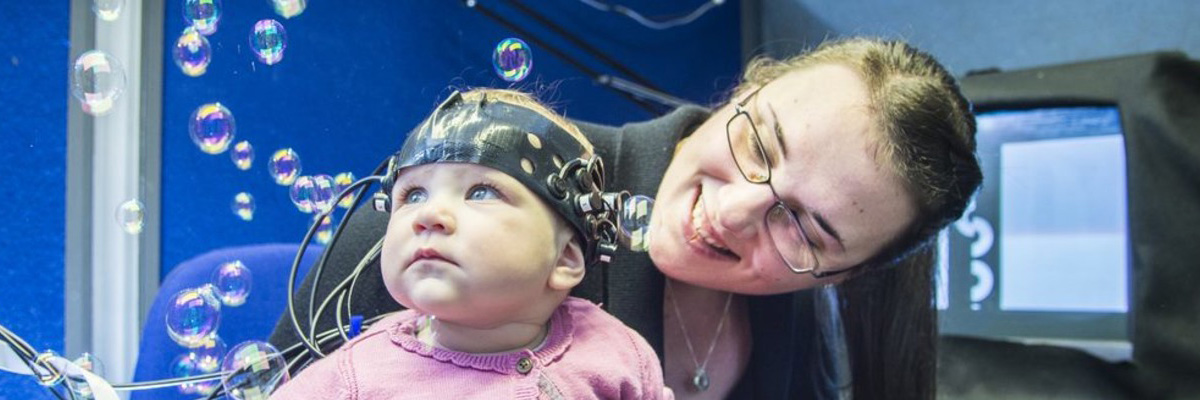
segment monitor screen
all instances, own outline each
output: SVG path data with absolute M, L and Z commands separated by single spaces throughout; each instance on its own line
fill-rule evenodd
M 1075 106 L 986 111 L 978 114 L 977 147 L 984 174 L 984 185 L 963 217 L 943 232 L 940 244 L 938 297 L 943 333 L 1001 337 L 1127 341 L 1125 315 L 1128 309 L 1129 244 L 1125 149 L 1119 110 L 1112 106 Z

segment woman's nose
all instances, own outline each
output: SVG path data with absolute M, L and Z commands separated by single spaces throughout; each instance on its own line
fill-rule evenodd
M 764 184 L 756 184 L 741 180 L 723 186 L 717 193 L 717 217 L 716 226 L 725 231 L 725 235 L 731 235 L 739 239 L 746 239 L 754 236 L 763 224 L 764 218 L 767 212 L 775 203 L 775 199 L 769 187 Z
M 456 220 L 452 211 L 447 206 L 432 202 L 421 206 L 416 215 L 413 222 L 413 229 L 415 234 L 422 234 L 427 232 L 432 233 L 452 234 L 456 228 Z

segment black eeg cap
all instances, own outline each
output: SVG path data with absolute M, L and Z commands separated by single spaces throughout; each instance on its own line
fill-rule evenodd
M 397 174 L 404 168 L 434 163 L 472 163 L 495 169 L 513 177 L 537 195 L 575 230 L 582 245 L 588 264 L 607 261 L 615 252 L 618 239 L 616 225 L 618 201 L 610 200 L 621 196 L 602 192 L 605 185 L 603 163 L 599 156 L 587 153 L 582 143 L 557 124 L 533 110 L 501 101 L 489 101 L 486 97 L 478 101 L 465 101 L 457 90 L 436 108 L 433 114 L 410 133 L 400 151 L 391 156 L 386 174 L 381 181 L 382 191 L 376 194 L 373 203 L 377 210 L 391 212 L 390 196 Z

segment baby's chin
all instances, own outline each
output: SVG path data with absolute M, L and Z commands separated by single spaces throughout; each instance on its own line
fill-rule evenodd
M 446 311 L 459 305 L 463 297 L 459 288 L 446 281 L 437 279 L 421 279 L 405 286 L 405 296 L 394 296 L 405 306 L 426 314 L 437 315 L 441 312 Z

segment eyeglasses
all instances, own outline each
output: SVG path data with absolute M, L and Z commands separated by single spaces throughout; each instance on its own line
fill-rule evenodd
M 734 114 L 727 123 L 726 130 L 730 152 L 739 171 L 748 182 L 767 185 L 775 198 L 775 203 L 767 212 L 764 218 L 768 233 L 777 252 L 791 271 L 797 274 L 810 273 L 818 279 L 846 272 L 854 268 L 849 268 L 837 271 L 820 271 L 815 244 L 805 232 L 795 211 L 786 206 L 771 183 L 772 169 L 770 158 L 756 125 L 747 110 L 745 105 L 762 89 L 761 85 L 740 102 L 734 103 Z

